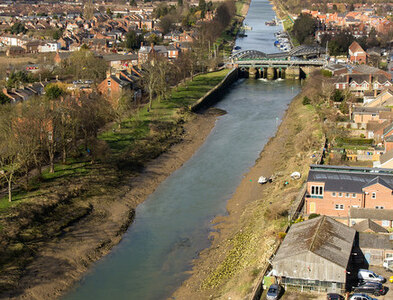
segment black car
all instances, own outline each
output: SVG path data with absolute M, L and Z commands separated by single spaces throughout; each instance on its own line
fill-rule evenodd
M 335 293 L 328 293 L 327 296 L 327 300 L 344 300 L 344 297 L 339 294 Z
M 356 287 L 354 287 L 353 291 L 357 293 L 365 293 L 372 294 L 376 296 L 379 296 L 383 294 L 385 289 L 381 283 L 373 282 L 362 282 Z

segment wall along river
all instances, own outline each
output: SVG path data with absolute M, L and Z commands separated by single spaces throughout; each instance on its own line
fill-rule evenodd
M 187 277 L 187 273 L 192 267 L 191 263 L 201 250 L 209 246 L 208 234 L 211 229 L 211 221 L 216 215 L 226 215 L 226 203 L 231 197 L 245 172 L 254 164 L 264 146 L 275 133 L 281 119 L 288 105 L 300 89 L 299 83 L 281 80 L 269 81 L 250 79 L 240 79 L 215 107 L 228 111 L 226 115 L 219 117 L 214 128 L 202 146 L 188 162 L 166 179 L 146 201 L 137 207 L 135 220 L 123 237 L 122 241 L 105 257 L 96 263 L 80 282 L 62 299 L 66 300 L 107 299 L 164 299 L 170 296 Z M 273 44 L 275 39 L 273 33 L 281 29 L 280 27 L 266 27 L 265 22 L 274 18 L 275 14 L 270 3 L 266 0 L 253 0 L 245 23 L 253 29 L 245 33 L 249 36 L 237 40 L 237 45 L 243 49 L 254 49 L 269 53 L 277 51 Z

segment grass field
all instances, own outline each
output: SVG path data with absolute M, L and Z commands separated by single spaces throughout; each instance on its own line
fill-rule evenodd
M 196 76 L 193 80 L 174 88 L 168 100 L 159 102 L 156 100 L 153 104 L 153 108 L 149 113 L 146 106 L 140 109 L 138 113 L 129 118 L 124 119 L 121 125 L 120 129 L 115 126 L 110 130 L 100 135 L 101 139 L 107 142 L 112 151 L 118 154 L 135 144 L 136 141 L 145 139 L 150 133 L 150 126 L 155 123 L 162 122 L 173 123 L 177 122 L 177 113 L 180 108 L 186 108 L 203 96 L 221 81 L 230 70 L 226 69 L 219 71 Z

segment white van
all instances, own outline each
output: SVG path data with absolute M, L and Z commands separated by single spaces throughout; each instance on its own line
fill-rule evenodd
M 362 281 L 370 282 L 374 282 L 385 283 L 386 281 L 387 280 L 383 277 L 369 270 L 364 269 L 360 269 L 358 272 L 358 279 Z
M 393 272 L 393 257 L 388 257 L 387 259 L 386 257 L 383 263 L 383 266 L 385 269 L 390 271 Z

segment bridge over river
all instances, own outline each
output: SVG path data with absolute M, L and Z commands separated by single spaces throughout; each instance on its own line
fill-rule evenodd
M 236 67 L 243 71 L 247 71 L 250 77 L 260 77 L 270 79 L 280 78 L 293 79 L 299 79 L 305 77 L 317 68 L 322 66 L 327 62 L 322 56 L 326 53 L 324 49 L 318 46 L 311 46 L 301 45 L 287 52 L 273 53 L 269 54 L 256 50 L 247 50 L 234 53 L 229 59 L 226 65 L 231 68 Z

